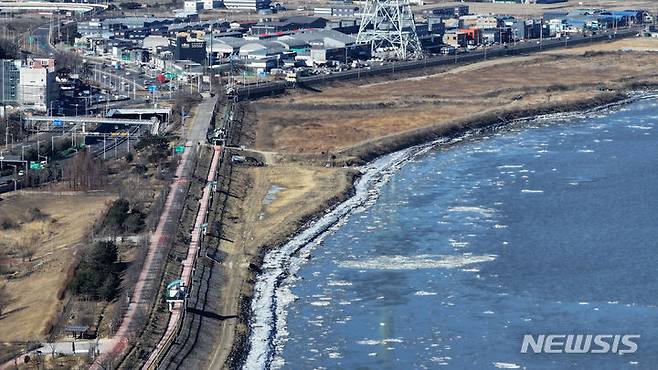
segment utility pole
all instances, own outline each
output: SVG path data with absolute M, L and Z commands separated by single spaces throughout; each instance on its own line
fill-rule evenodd
M 540 48 L 538 49 L 542 50 L 543 44 L 543 15 L 540 19 Z
M 210 86 L 209 88 L 211 94 L 212 92 L 213 67 L 212 58 L 213 50 L 213 26 L 211 23 L 210 28 L 210 51 L 208 54 L 208 66 L 210 79 L 209 80 Z

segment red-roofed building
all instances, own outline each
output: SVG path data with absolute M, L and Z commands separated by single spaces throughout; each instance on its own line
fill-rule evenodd
M 479 45 L 482 43 L 482 39 L 483 35 L 482 29 L 475 27 L 470 28 L 460 29 L 459 31 L 466 34 L 466 36 L 468 44 L 473 45 Z

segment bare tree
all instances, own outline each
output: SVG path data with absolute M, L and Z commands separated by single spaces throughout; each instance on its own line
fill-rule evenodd
M 15 40 L 4 38 L 0 38 L 0 59 L 14 59 L 19 58 L 20 51 L 20 47 L 19 43 Z
M 66 165 L 63 170 L 64 174 L 64 178 L 68 179 L 70 187 L 75 190 L 88 190 L 99 189 L 107 183 L 107 171 L 105 165 L 94 159 L 93 155 L 92 155 L 86 151 L 82 151 L 75 156 L 75 158 Z
M 66 70 L 71 71 L 75 71 L 81 64 L 81 58 L 78 54 L 71 52 L 63 51 L 59 51 L 55 53 L 54 58 L 56 62 L 56 67 L 57 71 Z
M 23 260 L 31 261 L 35 254 L 37 249 L 38 244 L 41 238 L 37 233 L 31 233 L 24 236 L 17 247 L 21 256 Z

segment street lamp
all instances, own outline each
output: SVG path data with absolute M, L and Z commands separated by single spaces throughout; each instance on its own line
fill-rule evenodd
M 21 161 L 24 161 L 25 160 L 24 155 L 24 149 L 27 147 L 29 147 L 29 145 L 21 145 Z
M 16 180 L 17 175 L 17 171 L 18 165 L 6 164 L 9 166 L 13 167 L 14 169 L 14 178 L 12 180 L 14 183 L 14 191 L 18 190 L 17 189 L 17 178 Z

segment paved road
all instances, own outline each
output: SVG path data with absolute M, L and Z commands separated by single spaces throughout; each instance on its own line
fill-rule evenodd
M 44 355 L 53 353 L 66 355 L 83 354 L 89 353 L 91 351 L 98 350 L 102 352 L 111 342 L 107 339 L 102 339 L 98 340 L 70 340 L 51 343 L 45 343 L 34 352 L 39 351 Z
M 195 117 L 186 134 L 186 149 L 176 170 L 176 179 L 171 185 L 160 220 L 151 240 L 147 256 L 138 279 L 134 284 L 134 289 L 127 312 L 116 334 L 112 339 L 111 343 L 93 365 L 91 369 L 98 369 L 109 353 L 119 353 L 126 349 L 128 345 L 127 341 L 130 336 L 140 332 L 141 326 L 158 291 L 160 281 L 162 277 L 162 271 L 170 244 L 177 229 L 187 193 L 187 180 L 193 172 L 195 166 L 196 146 L 205 139 L 206 132 L 211 123 L 216 102 L 215 98 L 207 97 L 199 105 Z
M 53 55 L 56 51 L 54 47 L 50 43 L 48 37 L 49 36 L 50 24 L 48 23 L 41 26 L 31 33 L 35 39 L 39 48 L 41 48 L 45 54 L 49 55 Z

